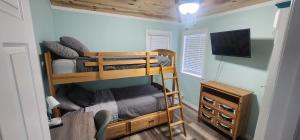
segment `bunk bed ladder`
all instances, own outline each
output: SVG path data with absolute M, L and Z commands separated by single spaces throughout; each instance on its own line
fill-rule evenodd
M 184 120 L 183 111 L 183 107 L 179 90 L 178 78 L 177 77 L 176 67 L 174 65 L 173 73 L 173 77 L 164 77 L 164 69 L 162 65 L 160 65 L 161 76 L 162 80 L 163 89 L 165 100 L 165 104 L 166 112 L 168 120 L 168 124 L 169 128 L 170 138 L 173 140 L 172 127 L 174 127 L 178 125 L 181 125 L 183 130 L 184 136 L 186 136 L 185 124 Z M 166 88 L 165 81 L 167 80 L 172 80 L 173 84 L 172 82 L 173 88 L 172 86 L 172 91 L 170 91 Z M 173 120 L 175 110 L 176 110 L 179 109 L 180 113 L 179 120 L 175 122 Z M 178 104 L 175 104 L 174 99 L 175 99 L 175 95 L 178 99 Z M 169 105 L 169 97 L 171 97 L 171 105 Z

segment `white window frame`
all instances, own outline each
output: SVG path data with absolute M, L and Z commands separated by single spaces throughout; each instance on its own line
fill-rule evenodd
M 182 44 L 183 48 L 182 49 L 182 58 L 181 73 L 184 74 L 188 75 L 202 79 L 203 77 L 204 70 L 204 66 L 200 69 L 202 69 L 202 75 L 199 75 L 187 72 L 184 71 L 184 66 L 185 48 L 186 47 L 185 44 L 185 36 L 188 35 L 200 33 L 205 33 L 206 35 L 206 45 L 204 49 L 204 51 L 206 55 L 208 45 L 209 37 L 208 30 L 206 29 L 197 29 L 199 30 L 194 30 L 186 31 L 183 33 Z M 203 65 L 205 65 L 205 55 L 203 57 Z
M 160 36 L 167 36 L 169 37 L 167 49 L 170 49 L 171 44 L 172 40 L 172 33 L 170 31 L 156 30 L 151 29 L 147 29 L 146 32 L 146 51 L 151 51 L 150 45 L 151 47 L 150 42 L 151 36 L 155 35 Z

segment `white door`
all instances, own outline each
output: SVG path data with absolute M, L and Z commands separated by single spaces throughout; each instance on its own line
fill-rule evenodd
M 39 63 L 33 32 L 32 21 L 30 11 L 29 0 L 0 0 L 0 140 L 50 140 L 49 129 L 47 125 L 46 107 L 44 97 L 43 88 Z

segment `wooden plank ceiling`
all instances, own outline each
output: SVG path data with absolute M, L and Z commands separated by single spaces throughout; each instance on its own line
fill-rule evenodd
M 168 20 L 174 21 L 179 20 L 179 15 L 177 9 L 177 4 L 174 2 L 177 0 L 50 0 L 52 5 L 72 8 L 88 10 L 103 12 L 116 14 L 133 16 L 140 17 L 157 19 Z M 206 16 L 227 11 L 244 7 L 261 3 L 266 2 L 272 0 L 202 0 L 198 14 L 199 17 Z

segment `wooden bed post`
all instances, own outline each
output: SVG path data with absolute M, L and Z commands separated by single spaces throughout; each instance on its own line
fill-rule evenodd
M 148 50 L 146 53 L 146 75 L 149 75 L 150 73 L 150 53 Z
M 99 70 L 99 78 L 102 79 L 103 79 L 103 72 L 104 68 L 102 67 L 104 67 L 103 62 L 103 57 L 101 53 L 99 53 L 98 56 Z
M 50 93 L 51 96 L 56 97 L 55 93 L 55 89 L 52 77 L 53 74 L 52 63 L 51 53 L 50 52 L 46 52 L 45 55 L 45 61 L 47 73 L 49 87 Z M 58 117 L 60 116 L 60 112 L 59 109 L 55 108 L 54 110 L 53 108 L 53 113 L 54 117 Z

